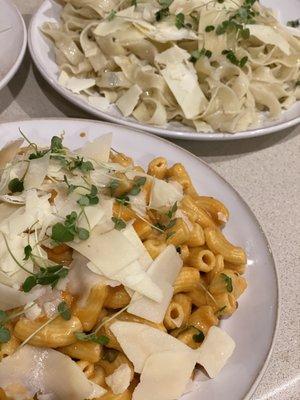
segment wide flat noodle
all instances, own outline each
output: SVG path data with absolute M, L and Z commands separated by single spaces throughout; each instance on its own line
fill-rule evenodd
M 194 128 L 199 132 L 224 131 L 233 132 L 247 129 L 258 125 L 264 116 L 277 119 L 283 110 L 293 105 L 299 98 L 299 70 L 300 36 L 298 30 L 280 25 L 272 12 L 257 1 L 252 5 L 253 16 L 245 18 L 244 0 L 226 0 L 220 3 L 207 0 L 173 0 L 167 9 L 161 2 L 120 2 L 116 0 L 68 0 L 62 10 L 60 24 L 45 23 L 41 30 L 54 42 L 56 59 L 60 71 L 59 84 L 75 93 L 99 110 L 106 111 L 111 103 L 115 104 L 125 118 L 132 117 L 144 124 L 163 126 L 174 121 Z M 234 19 L 238 28 L 231 24 Z

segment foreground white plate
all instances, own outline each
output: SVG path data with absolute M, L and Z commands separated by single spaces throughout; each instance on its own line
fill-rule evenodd
M 246 248 L 249 259 L 249 265 L 246 276 L 248 283 L 248 289 L 241 298 L 238 311 L 230 318 L 222 322 L 222 327 L 236 340 L 236 349 L 233 356 L 220 374 L 216 379 L 200 382 L 197 392 L 190 393 L 184 396 L 184 400 L 196 400 L 200 399 L 219 400 L 236 400 L 249 399 L 263 374 L 272 346 L 277 323 L 278 301 L 278 288 L 276 272 L 272 254 L 265 237 L 254 215 L 234 189 L 206 164 L 190 153 L 160 138 L 123 127 L 106 123 L 83 120 L 36 120 L 11 123 L 0 125 L 0 147 L 8 141 L 19 136 L 19 128 L 32 140 L 39 144 L 48 144 L 52 136 L 64 132 L 65 145 L 74 149 L 79 147 L 85 142 L 105 133 L 113 132 L 113 148 L 132 156 L 138 164 L 146 166 L 149 161 L 155 157 L 161 155 L 165 156 L 171 164 L 180 161 L 185 165 L 195 185 L 202 194 L 214 196 L 224 202 L 229 209 L 231 214 L 230 220 L 225 231 L 231 241 Z M 86 136 L 82 137 L 81 132 L 86 132 Z
M 16 6 L 9 0 L 0 0 L 0 90 L 7 84 L 17 71 L 23 59 L 25 53 L 27 42 L 27 33 L 24 21 Z
M 125 118 L 119 111 L 116 106 L 112 105 L 105 111 L 101 111 L 89 104 L 77 95 L 62 87 L 58 83 L 58 68 L 55 62 L 55 57 L 52 43 L 41 33 L 40 28 L 45 21 L 59 22 L 59 18 L 61 7 L 60 5 L 51 0 L 46 0 L 37 12 L 32 19 L 29 29 L 29 47 L 33 60 L 43 76 L 54 88 L 57 91 L 67 99 L 84 110 L 100 118 L 125 125 L 140 129 L 166 137 L 197 140 L 229 140 L 259 136 L 278 131 L 292 126 L 300 122 L 300 102 L 296 103 L 292 108 L 282 114 L 279 120 L 265 122 L 262 127 L 244 132 L 238 132 L 234 134 L 224 133 L 197 133 L 191 128 L 175 122 L 167 124 L 167 128 L 158 127 L 137 122 L 133 117 Z M 299 0 L 272 0 L 267 3 L 273 3 L 275 7 L 285 9 L 285 16 L 290 14 L 290 19 L 294 19 L 297 8 L 297 4 L 300 6 Z

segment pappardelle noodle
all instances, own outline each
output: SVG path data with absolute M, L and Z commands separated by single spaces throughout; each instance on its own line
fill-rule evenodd
M 233 339 L 218 326 L 222 318 L 230 317 L 237 310 L 237 300 L 247 287 L 244 275 L 247 259 L 243 249 L 230 243 L 221 231 L 229 217 L 229 211 L 221 201 L 197 192 L 185 167 L 179 163 L 172 165 L 163 157 L 154 158 L 145 170 L 128 156 L 111 147 L 112 134 L 103 135 L 73 151 L 64 146 L 61 136 L 53 136 L 49 147 L 40 147 L 21 132 L 22 138 L 7 144 L 0 152 L 0 399 L 79 400 L 89 399 L 108 400 L 128 400 L 179 399 L 200 365 L 212 379 L 219 373 L 233 352 L 235 345 Z
M 91 0 L 66 0 L 60 14 L 61 21 L 43 23 L 41 28 L 43 33 L 54 42 L 56 61 L 59 67 L 59 83 L 102 111 L 107 111 L 111 104 L 115 104 L 124 118 L 132 117 L 141 123 L 165 127 L 169 121 L 177 128 L 182 124 L 189 126 L 200 132 L 222 131 L 232 133 L 260 125 L 266 119 L 278 118 L 283 110 L 288 109 L 300 98 L 299 73 L 300 51 L 300 33 L 295 20 L 287 26 L 280 24 L 272 10 L 264 7 L 256 0 L 165 0 L 151 1 L 111 0 L 107 1 Z

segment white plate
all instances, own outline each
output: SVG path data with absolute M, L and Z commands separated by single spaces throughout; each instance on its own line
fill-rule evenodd
M 33 60 L 43 76 L 50 84 L 54 89 L 71 102 L 88 112 L 102 119 L 143 130 L 166 137 L 181 139 L 204 140 L 230 140 L 260 136 L 288 128 L 300 122 L 300 102 L 298 102 L 289 109 L 283 113 L 280 119 L 266 122 L 262 127 L 255 129 L 233 134 L 225 133 L 197 133 L 191 128 L 178 123 L 169 123 L 167 128 L 158 127 L 137 122 L 133 117 L 124 118 L 115 105 L 111 105 L 107 111 L 101 111 L 92 106 L 77 95 L 62 87 L 58 83 L 58 67 L 55 62 L 55 58 L 53 46 L 50 40 L 45 37 L 40 30 L 40 27 L 47 21 L 59 22 L 59 17 L 61 6 L 51 0 L 46 0 L 33 17 L 29 29 L 29 47 Z M 276 7 L 281 8 L 285 10 L 285 15 L 290 16 L 290 19 L 295 18 L 295 11 L 300 4 L 299 0 L 275 0 L 267 2 L 276 4 Z
M 278 303 L 278 288 L 276 271 L 272 254 L 261 228 L 252 212 L 234 189 L 206 164 L 190 153 L 177 146 L 157 137 L 120 126 L 111 124 L 86 120 L 48 120 L 35 120 L 11 123 L 0 125 L 0 147 L 9 140 L 18 137 L 18 127 L 31 139 L 40 144 L 48 144 L 52 136 L 65 132 L 64 143 L 71 148 L 78 148 L 86 141 L 108 132 L 113 132 L 113 147 L 133 157 L 136 162 L 144 166 L 152 159 L 157 156 L 162 155 L 166 157 L 170 164 L 180 161 L 185 165 L 199 191 L 203 194 L 214 196 L 224 202 L 230 211 L 231 216 L 225 231 L 228 236 L 234 243 L 245 247 L 250 261 L 246 276 L 248 284 L 248 288 L 239 301 L 239 307 L 236 313 L 230 318 L 222 322 L 222 327 L 236 340 L 236 348 L 234 354 L 218 377 L 213 380 L 207 380 L 199 385 L 198 391 L 185 395 L 183 400 L 196 400 L 200 399 L 219 400 L 236 400 L 249 399 L 263 374 L 273 343 L 277 323 Z M 83 139 L 79 134 L 83 132 L 87 134 Z
M 27 33 L 24 21 L 20 13 L 11 0 L 0 0 L 0 90 L 6 85 L 7 85 L 18 69 L 23 59 L 25 53 L 27 42 Z

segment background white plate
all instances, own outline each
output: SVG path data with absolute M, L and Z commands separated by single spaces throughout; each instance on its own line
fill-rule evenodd
M 27 33 L 24 21 L 16 6 L 9 0 L 0 0 L 0 90 L 7 84 L 17 71 L 23 59 L 25 53 L 27 42 Z
M 219 400 L 236 400 L 249 399 L 263 374 L 272 346 L 277 323 L 278 301 L 278 287 L 276 271 L 272 254 L 261 228 L 252 212 L 234 189 L 206 164 L 190 153 L 160 138 L 113 124 L 84 120 L 53 120 L 34 120 L 4 124 L 0 125 L 0 147 L 13 138 L 19 137 L 18 128 L 22 130 L 30 139 L 40 144 L 48 144 L 52 136 L 65 132 L 65 138 L 64 143 L 71 148 L 78 148 L 86 141 L 108 132 L 113 132 L 113 147 L 133 157 L 136 162 L 144 166 L 153 158 L 160 155 L 166 156 L 170 164 L 180 161 L 185 165 L 197 188 L 202 194 L 214 196 L 224 202 L 230 211 L 231 217 L 225 229 L 226 234 L 232 242 L 242 246 L 246 249 L 250 264 L 246 274 L 248 288 L 239 301 L 239 307 L 236 313 L 229 319 L 222 321 L 222 327 L 236 340 L 236 348 L 234 354 L 218 377 L 213 380 L 206 380 L 200 383 L 197 392 L 190 393 L 184 396 L 183 400 L 196 400 L 200 399 Z M 83 132 L 87 134 L 83 139 L 79 134 Z
M 124 118 L 115 105 L 111 105 L 106 112 L 97 109 L 86 102 L 77 95 L 62 87 L 58 83 L 58 68 L 55 62 L 55 57 L 52 43 L 41 33 L 40 28 L 44 22 L 49 21 L 58 22 L 61 6 L 52 0 L 46 0 L 33 17 L 29 29 L 29 47 L 33 60 L 43 76 L 50 84 L 57 91 L 63 96 L 74 104 L 99 118 L 107 120 L 140 129 L 166 137 L 170 137 L 180 139 L 205 140 L 229 140 L 259 136 L 278 131 L 293 126 L 300 122 L 300 101 L 288 110 L 284 112 L 278 120 L 265 122 L 263 126 L 259 128 L 233 134 L 225 133 L 197 133 L 191 128 L 175 122 L 167 124 L 167 128 L 158 127 L 137 122 L 133 117 Z M 300 0 L 267 0 L 266 3 L 271 4 L 276 8 L 284 10 L 284 18 L 290 19 L 294 20 L 298 4 L 300 10 Z

